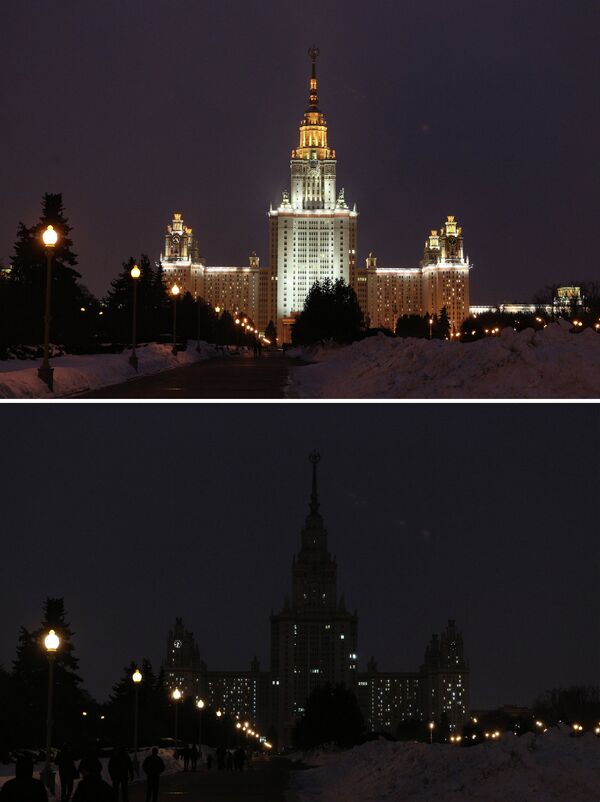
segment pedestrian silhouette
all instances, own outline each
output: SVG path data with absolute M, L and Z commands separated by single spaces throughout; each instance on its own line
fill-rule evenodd
M 113 798 L 113 791 L 110 785 L 102 779 L 101 772 L 101 764 L 97 761 L 100 766 L 99 772 L 93 760 L 86 764 L 82 760 L 83 768 L 81 768 L 82 778 L 79 783 L 72 798 L 72 802 L 112 802 Z
M 237 771 L 242 771 L 246 757 L 244 750 L 239 746 L 235 751 L 233 756 L 234 762 L 234 766 Z
M 122 798 L 123 802 L 128 802 L 128 782 L 133 780 L 134 775 L 133 768 L 133 764 L 127 750 L 123 747 L 117 747 L 113 752 L 109 760 L 108 767 L 108 772 L 112 782 L 115 802 L 119 801 L 119 789 L 121 789 Z
M 225 769 L 226 751 L 223 746 L 219 746 L 216 751 L 217 765 L 218 770 L 220 771 Z
M 195 744 L 193 744 L 190 751 L 191 769 L 194 773 L 197 769 L 197 764 L 199 752 Z
M 146 775 L 147 779 L 146 802 L 157 802 L 160 776 L 165 771 L 165 764 L 158 754 L 158 749 L 154 747 L 150 755 L 146 757 L 142 764 L 142 768 Z
M 234 766 L 233 756 L 232 752 L 229 749 L 226 754 L 226 766 L 227 770 L 233 770 Z
M 89 775 L 94 774 L 101 776 L 102 772 L 102 765 L 94 750 L 88 750 L 79 764 L 79 772 L 82 776 L 84 773 Z
M 46 790 L 43 783 L 39 780 L 33 778 L 33 763 L 29 758 L 21 757 L 17 759 L 15 767 L 15 777 L 4 784 L 0 791 L 0 798 L 1 802 L 47 802 L 48 798 Z
M 209 771 L 212 767 L 212 755 L 209 753 L 207 756 L 206 762 L 206 766 Z
M 73 782 L 77 775 L 77 771 L 74 760 L 74 756 L 66 743 L 59 753 L 55 761 L 58 768 L 61 788 L 61 802 L 69 802 L 73 791 Z
M 190 749 L 187 743 L 183 746 L 182 752 L 184 764 L 184 771 L 189 771 L 190 755 Z

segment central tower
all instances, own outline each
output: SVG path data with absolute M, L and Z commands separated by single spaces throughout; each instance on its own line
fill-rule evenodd
M 309 51 L 312 67 L 309 89 L 309 105 L 300 124 L 298 145 L 291 153 L 291 192 L 284 191 L 280 206 L 269 211 L 270 229 L 270 263 L 275 272 L 277 283 L 277 302 L 278 336 L 280 342 L 290 342 L 292 324 L 303 307 L 306 296 L 315 282 L 327 279 L 334 281 L 341 278 L 347 283 L 354 283 L 356 262 L 357 232 L 357 210 L 348 208 L 343 188 L 338 194 L 336 186 L 337 161 L 335 151 L 329 147 L 327 122 L 319 106 L 317 70 L 318 49 L 313 47 Z
M 328 550 L 327 533 L 319 508 L 317 485 L 317 466 L 321 457 L 314 453 L 309 456 L 312 467 L 312 488 L 309 511 L 301 536 L 301 547 L 292 562 L 292 600 L 286 597 L 282 610 L 271 617 L 271 642 L 272 718 L 276 727 L 279 747 L 290 745 L 294 722 L 304 712 L 307 699 L 314 688 L 329 683 L 334 684 L 342 683 L 355 691 L 357 678 L 357 614 L 347 611 L 343 595 L 337 596 L 337 565 L 335 559 Z

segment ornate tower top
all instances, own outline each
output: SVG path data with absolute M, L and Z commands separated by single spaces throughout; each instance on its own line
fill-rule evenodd
M 325 118 L 319 109 L 318 86 L 316 65 L 320 52 L 319 48 L 313 46 L 308 52 L 312 62 L 312 69 L 310 82 L 309 105 L 300 127 L 300 140 L 299 147 L 292 151 L 292 159 L 306 159 L 312 161 L 330 159 L 335 159 L 335 151 L 329 149 L 327 141 L 327 126 Z

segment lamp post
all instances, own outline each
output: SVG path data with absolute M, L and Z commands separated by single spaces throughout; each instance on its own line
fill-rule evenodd
M 60 645 L 60 640 L 55 631 L 51 629 L 45 638 L 44 643 L 47 653 L 49 667 L 48 676 L 48 700 L 46 730 L 45 766 L 42 775 L 43 782 L 51 793 L 54 794 L 55 787 L 54 778 L 54 773 L 51 767 L 52 714 L 53 688 L 53 668 L 56 653 Z
M 132 366 L 137 373 L 138 367 L 138 360 L 136 352 L 136 341 L 137 295 L 137 287 L 138 281 L 141 275 L 141 271 L 138 265 L 135 263 L 130 273 L 133 283 L 133 309 L 132 332 L 132 352 L 129 361 Z
M 429 338 L 431 341 L 432 337 L 432 329 L 434 320 L 431 316 L 429 319 Z
M 202 762 L 202 711 L 205 705 L 204 701 L 202 699 L 198 699 L 196 703 L 199 713 L 199 738 L 198 738 L 200 762 Z
M 433 731 L 435 726 L 434 722 L 429 722 L 430 738 L 430 744 L 432 744 L 433 740 Z
M 132 676 L 132 680 L 134 684 L 135 693 L 134 710 L 134 752 L 133 765 L 136 776 L 139 777 L 138 743 L 139 704 L 139 686 L 143 678 L 142 674 L 137 667 Z
M 174 702 L 175 712 L 174 712 L 175 734 L 175 759 L 178 760 L 178 704 L 182 697 L 181 691 L 176 687 L 172 693 L 172 698 Z
M 45 312 L 44 321 L 44 351 L 43 362 L 38 371 L 38 377 L 47 384 L 48 388 L 53 391 L 53 368 L 50 367 L 49 360 L 49 348 L 51 301 L 52 261 L 55 246 L 58 240 L 58 234 L 52 225 L 48 225 L 42 235 L 42 239 L 46 250 L 47 265 L 46 284 Z
M 173 341 L 172 352 L 174 356 L 177 356 L 176 324 L 177 301 L 178 295 L 179 297 L 180 290 L 177 284 L 174 284 L 171 289 L 171 295 L 173 299 Z

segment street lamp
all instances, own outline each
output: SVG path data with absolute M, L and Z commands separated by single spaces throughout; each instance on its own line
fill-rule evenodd
M 58 234 L 52 225 L 48 225 L 42 235 L 42 239 L 46 250 L 47 265 L 46 284 L 45 312 L 44 323 L 44 350 L 43 363 L 38 369 L 38 377 L 47 384 L 48 388 L 53 391 L 53 370 L 50 366 L 49 361 L 49 348 L 50 326 L 52 271 L 52 261 L 54 250 L 58 240 Z
M 172 698 L 174 702 L 175 712 L 175 759 L 178 760 L 178 703 L 181 699 L 182 695 L 181 691 L 176 687 L 172 693 Z
M 129 361 L 132 366 L 137 373 L 138 367 L 138 360 L 136 352 L 136 335 L 137 301 L 137 287 L 138 281 L 141 275 L 141 271 L 138 265 L 135 263 L 130 272 L 131 277 L 133 281 L 133 311 L 132 334 L 132 352 Z
M 177 299 L 180 293 L 180 290 L 177 284 L 174 284 L 170 290 L 173 301 L 173 341 L 172 352 L 174 356 L 177 356 L 176 326 Z
M 202 763 L 202 711 L 205 705 L 204 701 L 202 699 L 198 699 L 196 703 L 199 713 L 199 754 L 200 760 Z
M 45 765 L 42 778 L 47 788 L 54 794 L 55 785 L 54 780 L 54 773 L 51 768 L 51 754 L 52 720 L 53 682 L 53 669 L 56 653 L 60 645 L 60 640 L 54 629 L 51 629 L 44 639 L 44 643 L 47 653 L 49 667 L 48 676 L 48 701 L 46 731 L 46 742 Z
M 430 738 L 430 744 L 432 744 L 433 740 L 433 731 L 435 726 L 434 722 L 429 722 Z
M 132 676 L 132 680 L 134 684 L 135 692 L 134 732 L 134 752 L 133 765 L 137 777 L 139 777 L 138 743 L 138 732 L 139 710 L 139 686 L 143 678 L 139 668 L 136 669 Z

